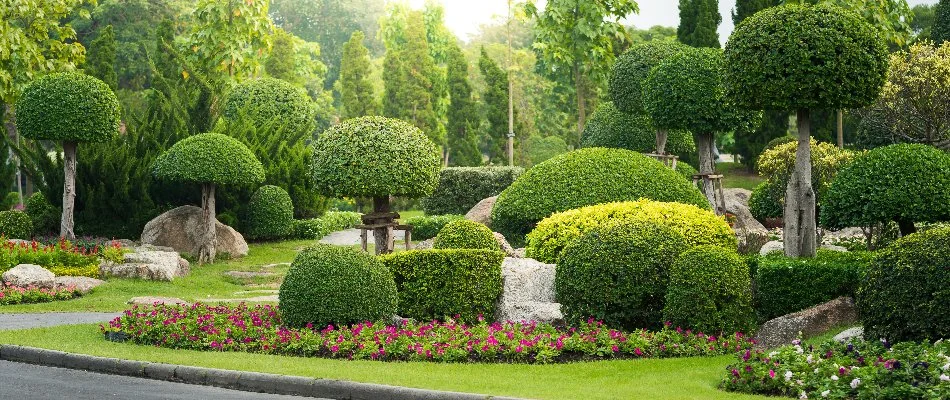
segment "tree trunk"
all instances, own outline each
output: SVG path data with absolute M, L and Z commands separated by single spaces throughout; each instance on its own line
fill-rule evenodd
M 76 189 L 75 183 L 77 143 L 73 141 L 63 141 L 64 159 L 64 186 L 62 206 L 63 206 L 61 221 L 61 227 L 60 236 L 70 240 L 76 239 L 73 229 L 74 225 L 74 205 Z
M 816 202 L 815 193 L 812 186 L 812 175 L 810 141 L 810 122 L 809 109 L 798 110 L 797 122 L 798 126 L 798 145 L 796 155 L 795 169 L 789 180 L 785 198 L 784 231 L 784 243 L 785 255 L 789 257 L 815 257 L 817 244 L 816 235 Z
M 895 221 L 898 225 L 902 237 L 918 232 L 915 225 L 914 222 L 903 218 L 895 219 Z
M 199 238 L 198 259 L 199 264 L 214 262 L 216 254 L 216 231 L 215 224 L 216 220 L 215 201 L 215 184 L 211 183 L 204 183 L 202 186 L 202 216 L 203 222 L 202 227 L 202 231 Z
M 656 154 L 663 155 L 665 154 L 665 149 L 668 137 L 668 131 L 664 129 L 658 129 L 656 133 Z
M 19 145 L 18 134 L 15 123 L 14 116 L 14 110 L 11 104 L 4 104 L 5 122 L 5 126 L 8 140 L 17 145 Z M 10 146 L 8 157 L 9 159 L 14 161 L 16 186 L 19 197 L 19 205 L 24 205 L 24 194 L 21 176 L 20 160 L 15 154 L 13 150 L 13 146 Z
M 843 120 L 843 110 L 839 109 L 837 112 L 837 144 L 839 148 L 844 148 L 844 143 Z
M 697 145 L 699 156 L 699 174 L 704 175 L 701 182 L 701 189 L 712 207 L 712 209 L 718 213 L 718 205 L 716 199 L 714 188 L 712 182 L 707 176 L 715 173 L 715 166 L 712 147 L 714 139 L 712 134 L 701 133 L 695 135 L 695 140 Z
M 577 135 L 578 143 L 580 143 L 585 125 L 586 121 L 586 88 L 584 78 L 580 72 L 580 66 L 578 62 L 574 62 L 573 72 L 575 80 L 575 87 L 577 102 L 578 113 L 577 126 Z
M 393 249 L 391 246 L 392 240 L 392 230 L 389 228 L 378 228 L 373 230 L 376 253 L 378 255 L 391 253 Z M 389 195 L 384 197 L 374 197 L 374 214 L 385 213 L 391 212 Z M 387 221 L 376 220 L 374 223 L 385 223 L 392 222 L 391 219 Z

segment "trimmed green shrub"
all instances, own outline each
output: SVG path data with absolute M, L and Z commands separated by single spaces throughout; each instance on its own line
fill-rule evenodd
M 492 229 L 501 233 L 515 246 L 520 246 L 524 241 L 524 236 L 531 231 L 536 223 L 554 213 L 591 205 L 616 201 L 633 201 L 643 198 L 659 201 L 679 202 L 694 205 L 707 210 L 710 206 L 704 196 L 688 181 L 676 172 L 659 162 L 636 152 L 621 149 L 589 148 L 574 151 L 555 157 L 528 170 L 500 194 L 492 211 Z
M 279 187 L 267 185 L 259 188 L 252 196 L 247 206 L 246 227 L 245 234 L 252 239 L 281 239 L 291 235 L 293 228 L 293 203 L 288 193 Z
M 282 134 L 294 137 L 304 134 L 310 134 L 315 128 L 316 107 L 303 89 L 283 80 L 265 77 L 246 81 L 233 88 L 225 101 L 223 109 L 223 116 L 229 120 L 236 121 L 246 116 L 245 122 L 249 122 L 259 127 L 275 123 L 284 128 Z
M 51 204 L 43 194 L 42 192 L 36 192 L 27 199 L 25 205 L 25 211 L 29 216 L 32 221 L 34 233 L 38 235 L 44 235 L 54 232 L 58 232 L 60 224 L 60 217 L 61 211 Z
M 676 165 L 676 172 L 678 173 L 689 181 L 692 181 L 694 175 L 698 175 L 698 170 L 691 165 L 687 163 L 682 160 L 679 160 Z
M 464 215 L 453 215 L 416 216 L 406 220 L 406 225 L 412 226 L 412 236 L 413 240 L 425 240 L 433 238 L 450 222 L 456 220 L 463 219 Z
M 29 216 L 25 212 L 13 210 L 0 211 L 0 235 L 8 239 L 28 239 L 32 237 L 33 228 L 33 224 Z
M 438 249 L 484 249 L 488 250 L 501 251 L 500 246 L 493 233 L 489 228 L 482 224 L 464 219 L 458 219 L 450 222 L 441 230 L 435 238 L 433 244 L 433 248 Z
M 437 319 L 454 318 L 463 322 L 473 322 L 478 320 L 479 316 L 492 320 L 495 310 L 495 304 L 503 289 L 501 270 L 504 254 L 499 251 L 467 249 L 445 249 L 441 250 L 419 250 L 396 253 L 381 257 L 394 275 L 399 298 L 399 315 L 423 321 Z
M 0 205 L 0 210 L 9 210 L 20 203 L 20 196 L 18 192 L 9 192 L 3 199 Z
M 535 134 L 530 136 L 523 145 L 524 153 L 523 158 L 525 163 L 529 166 L 536 165 L 558 155 L 568 152 L 569 147 L 566 141 L 562 138 L 558 136 L 543 136 Z
M 763 152 L 774 148 L 784 144 L 797 142 L 797 140 L 794 136 L 784 135 L 786 136 L 781 136 L 773 139 L 769 141 L 763 149 Z
M 97 78 L 76 72 L 65 72 L 46 75 L 32 82 L 22 93 L 15 108 L 17 131 L 24 136 L 32 139 L 74 142 L 104 142 L 110 140 L 118 134 L 120 119 L 120 106 L 117 98 L 109 86 Z
M 597 228 L 590 231 L 567 247 L 556 269 L 555 282 L 556 299 L 562 306 L 562 310 L 568 322 L 578 322 L 591 318 L 604 321 L 607 326 L 625 330 L 660 327 L 668 279 L 668 270 L 680 255 L 690 247 L 680 234 L 665 226 L 641 223 L 621 223 Z
M 675 41 L 651 41 L 642 44 L 634 45 L 618 58 L 614 65 L 609 81 L 609 92 L 611 100 L 620 111 L 632 114 L 640 113 L 644 111 L 642 103 L 643 93 L 643 85 L 652 69 L 659 65 L 666 59 L 689 47 Z
M 828 250 L 819 249 L 815 258 L 790 258 L 776 252 L 758 259 L 755 277 L 755 306 L 760 321 L 764 322 L 773 318 L 802 310 L 834 299 L 841 296 L 853 296 L 861 279 L 871 260 L 871 254 L 864 252 L 845 253 Z
M 279 291 L 279 306 L 283 320 L 288 326 L 301 327 L 311 323 L 316 327 L 324 327 L 331 324 L 344 325 L 390 318 L 396 312 L 396 287 L 391 272 L 378 258 L 354 248 L 318 244 L 301 252 L 295 258 Z
M 262 165 L 245 145 L 232 137 L 215 133 L 204 133 L 186 138 L 176 143 L 167 151 L 156 159 L 153 168 L 153 173 L 164 180 L 197 183 L 232 184 L 237 185 L 258 183 L 264 180 L 264 171 Z
M 356 212 L 330 211 L 318 218 L 299 220 L 294 220 L 292 224 L 292 236 L 297 239 L 320 239 L 330 233 L 343 230 L 350 229 L 362 223 L 361 214 Z
M 668 285 L 662 317 L 673 325 L 709 333 L 721 333 L 750 332 L 755 326 L 749 269 L 742 257 L 734 251 L 712 246 L 700 246 L 683 253 L 670 269 Z
M 582 138 L 582 147 L 601 147 L 626 149 L 642 153 L 654 153 L 656 146 L 656 129 L 652 124 L 650 118 L 642 114 L 629 114 L 619 111 L 611 101 L 600 104 L 585 126 Z M 691 157 L 697 150 L 691 133 L 683 130 L 673 130 L 668 133 L 666 152 L 682 157 Z
M 811 139 L 810 143 L 812 170 L 812 185 L 819 205 L 823 202 L 824 196 L 838 172 L 854 160 L 856 155 L 853 151 L 839 148 L 835 144 L 821 142 Z M 761 175 L 774 182 L 781 189 L 773 191 L 773 200 L 784 203 L 785 191 L 795 167 L 797 141 L 791 141 L 777 146 L 762 153 L 757 161 L 756 169 Z
M 440 170 L 438 184 L 432 194 L 422 199 L 420 204 L 427 215 L 465 214 L 480 201 L 486 198 L 499 195 L 502 191 L 513 183 L 524 171 L 521 167 L 451 167 Z
M 784 207 L 782 203 L 785 189 L 775 180 L 767 180 L 757 185 L 749 197 L 748 204 L 749 210 L 753 216 L 759 221 L 763 221 L 768 218 L 781 218 L 784 213 Z
M 950 226 L 929 230 L 904 237 L 877 253 L 858 291 L 856 299 L 859 307 L 867 339 L 885 338 L 893 342 L 906 341 L 936 340 L 950 338 L 950 313 L 947 308 L 947 301 L 950 297 Z
M 735 250 L 737 246 L 736 236 L 723 217 L 717 216 L 711 212 L 691 205 L 643 200 L 633 202 L 622 202 L 601 204 L 557 213 L 541 221 L 527 237 L 526 256 L 547 263 L 557 263 L 565 248 L 588 232 L 602 226 L 619 222 L 628 223 L 642 223 L 665 226 L 680 234 L 689 246 L 712 245 L 726 249 Z

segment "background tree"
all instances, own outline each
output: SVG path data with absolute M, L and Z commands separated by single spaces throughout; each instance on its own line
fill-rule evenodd
M 270 48 L 273 25 L 268 16 L 269 0 L 224 1 L 210 0 L 198 0 L 193 14 L 194 22 L 186 44 L 188 58 L 204 77 L 220 86 L 230 79 L 241 79 L 259 75 L 261 71 L 262 57 L 264 50 Z
M 343 119 L 347 119 L 362 116 L 378 115 L 378 107 L 375 89 L 370 79 L 372 72 L 372 67 L 368 49 L 363 45 L 364 35 L 362 31 L 355 31 L 344 46 L 340 69 L 340 82 L 341 114 Z
M 914 41 L 919 42 L 923 40 L 932 40 L 931 35 L 931 31 L 934 24 L 935 17 L 936 5 L 923 4 L 919 4 L 912 7 L 911 11 L 913 18 L 909 24 L 914 35 Z
M 102 29 L 99 35 L 91 44 L 87 54 L 85 69 L 88 74 L 97 78 L 105 82 L 113 91 L 118 89 L 118 79 L 115 71 L 116 53 L 116 39 L 113 28 L 109 25 Z
M 383 112 L 387 117 L 399 119 L 409 122 L 422 130 L 434 143 L 444 144 L 444 136 L 440 135 L 438 117 L 434 109 L 433 88 L 433 76 L 437 73 L 436 66 L 429 52 L 422 12 L 413 11 L 407 16 L 404 35 L 387 42 L 387 53 L 384 61 L 383 78 L 385 89 L 383 101 Z
M 812 5 L 833 5 L 857 13 L 882 34 L 888 43 L 897 47 L 902 47 L 908 44 L 914 35 L 911 26 L 913 14 L 906 0 L 784 0 L 783 4 L 801 5 L 805 4 Z
M 468 62 L 458 45 L 449 49 L 447 56 L 447 80 L 451 104 L 448 110 L 447 127 L 447 164 L 462 166 L 481 166 L 482 156 L 478 148 L 478 129 L 479 119 L 477 107 L 472 97 L 472 88 L 468 81 Z
M 309 96 L 314 102 L 316 113 L 312 115 L 316 122 L 316 131 L 321 131 L 327 128 L 332 122 L 335 113 L 331 91 L 324 89 L 324 80 L 327 74 L 327 66 L 322 63 L 320 59 L 321 49 L 317 43 L 307 42 L 278 28 L 273 36 L 273 46 L 272 50 L 265 60 L 264 65 L 265 70 L 270 76 L 304 88 Z
M 736 0 L 736 6 L 733 10 L 732 15 L 732 20 L 736 25 L 746 18 L 764 9 L 782 4 L 783 0 Z
M 939 45 L 948 40 L 950 40 L 950 0 L 940 0 L 936 6 L 933 25 L 931 29 L 931 38 L 935 43 Z
M 695 47 L 713 47 L 717 48 L 721 47 L 717 31 L 718 25 L 722 22 L 722 18 L 718 10 L 718 0 L 679 0 L 679 10 L 680 24 L 677 30 L 677 36 L 680 42 Z
M 508 76 L 482 47 L 478 63 L 479 69 L 486 83 L 485 90 L 482 94 L 482 101 L 487 122 L 487 133 L 482 141 L 482 147 L 489 157 L 490 162 L 504 165 L 506 158 L 506 140 L 508 129 Z

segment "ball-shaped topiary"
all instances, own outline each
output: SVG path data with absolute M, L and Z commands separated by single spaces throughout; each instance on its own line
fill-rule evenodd
M 950 296 L 950 227 L 941 227 L 903 237 L 877 254 L 858 290 L 856 298 L 865 330 L 865 337 L 870 340 L 884 338 L 892 342 L 903 341 L 937 340 L 950 337 L 950 315 L 947 311 L 947 300 Z
M 640 223 L 621 223 L 598 228 L 589 232 L 567 247 L 556 269 L 555 286 L 556 297 L 568 321 L 575 322 L 592 317 L 603 321 L 609 326 L 619 329 L 658 328 L 661 324 L 661 318 L 668 279 L 668 269 L 689 246 L 681 235 L 664 226 Z
M 107 84 L 94 77 L 74 72 L 50 74 L 37 79 L 24 90 L 16 105 L 16 124 L 19 133 L 28 138 L 69 142 L 104 142 L 112 139 L 118 134 L 120 119 L 120 106 L 117 98 Z
M 302 252 L 296 256 L 279 291 L 279 305 L 284 323 L 294 327 L 302 327 L 309 323 L 318 328 L 332 324 L 343 325 L 377 320 L 390 317 L 395 313 L 397 304 L 395 281 L 391 272 L 378 258 L 354 248 L 342 247 L 319 244 Z
M 32 237 L 33 227 L 33 223 L 29 216 L 24 212 L 16 210 L 10 210 L 8 211 L 0 211 L 0 236 L 9 239 L 28 239 Z
M 783 206 L 781 202 L 784 196 L 785 188 L 775 180 L 766 180 L 755 187 L 750 196 L 748 202 L 749 210 L 753 217 L 760 221 L 770 218 L 781 218 L 784 213 Z
M 554 213 L 590 205 L 616 201 L 637 200 L 643 198 L 659 201 L 669 201 L 695 205 L 705 209 L 709 208 L 708 202 L 698 190 L 681 175 L 659 162 L 636 152 L 621 149 L 589 148 L 574 151 L 555 157 L 528 170 L 499 195 L 492 212 L 492 229 L 501 233 L 514 245 L 519 246 L 536 223 Z
M 59 220 L 60 212 L 56 207 L 52 205 L 42 192 L 36 192 L 27 199 L 25 203 L 25 211 L 29 216 L 32 221 L 34 232 L 39 235 L 45 235 L 54 232 L 59 228 L 60 222 Z
M 950 221 L 950 154 L 930 146 L 919 144 L 898 144 L 874 149 L 856 159 L 838 173 L 822 201 L 821 218 L 822 225 L 830 229 L 839 229 L 855 226 L 866 226 L 893 221 L 898 222 L 904 234 L 912 233 L 914 222 Z
M 252 196 L 247 204 L 246 229 L 245 234 L 251 239 L 281 239 L 291 235 L 294 221 L 293 214 L 293 202 L 288 193 L 280 187 L 267 185 L 259 188 Z
M 153 174 L 162 179 L 173 181 L 199 183 L 228 184 L 248 184 L 259 183 L 264 180 L 264 171 L 262 165 L 248 148 L 236 139 L 218 133 L 204 133 L 185 138 L 172 146 L 168 151 L 157 158 L 153 166 Z
M 689 246 L 711 245 L 735 251 L 737 247 L 737 238 L 724 219 L 707 210 L 691 205 L 676 203 L 641 200 L 634 202 L 621 202 L 593 205 L 554 214 L 538 223 L 537 227 L 527 236 L 526 256 L 546 263 L 557 263 L 562 256 L 565 248 L 588 232 L 603 226 L 621 222 L 626 223 L 641 223 L 665 226 L 682 235 Z
M 235 87 L 229 94 L 224 104 L 223 113 L 224 117 L 231 121 L 238 121 L 243 117 L 249 118 L 246 122 L 252 123 L 259 127 L 269 124 L 276 124 L 283 127 L 285 135 L 292 136 L 311 133 L 315 127 L 315 118 L 316 110 L 315 106 L 305 91 L 288 82 L 272 78 L 260 78 L 243 82 Z
M 482 224 L 464 219 L 459 219 L 450 222 L 442 229 L 435 238 L 433 244 L 433 248 L 438 249 L 480 249 L 501 251 L 500 246 L 493 233 L 489 228 Z
M 676 41 L 653 41 L 641 44 L 634 45 L 618 58 L 614 65 L 609 81 L 609 90 L 610 98 L 619 110 L 626 113 L 635 114 L 643 112 L 642 99 L 643 85 L 651 70 L 668 58 L 687 48 L 688 47 Z
M 752 306 L 751 284 L 749 269 L 743 258 L 734 251 L 714 246 L 700 246 L 687 251 L 680 255 L 669 271 L 669 278 L 662 318 L 676 326 L 688 328 L 708 333 L 722 333 L 749 332 L 754 326 L 755 318 Z
M 601 147 L 626 149 L 642 153 L 654 153 L 656 142 L 656 130 L 648 117 L 642 114 L 630 114 L 619 111 L 612 102 L 601 103 L 585 125 L 582 140 L 582 147 Z M 669 131 L 665 151 L 683 158 L 697 151 L 691 134 L 687 131 L 681 130 Z

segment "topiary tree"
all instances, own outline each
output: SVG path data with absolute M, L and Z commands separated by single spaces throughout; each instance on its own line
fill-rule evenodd
M 60 235 L 68 239 L 74 239 L 74 205 L 76 193 L 76 151 L 78 142 L 103 142 L 111 140 L 118 134 L 120 119 L 120 110 L 118 100 L 108 85 L 93 77 L 77 73 L 55 73 L 43 77 L 30 84 L 24 91 L 17 103 L 15 119 L 18 131 L 26 137 L 38 140 L 62 141 L 64 162 L 64 176 L 63 207 L 60 228 Z
M 433 248 L 438 249 L 484 249 L 488 250 L 501 251 L 500 246 L 493 233 L 489 228 L 482 224 L 464 219 L 460 219 L 449 222 L 445 227 L 443 227 L 433 241 Z
M 216 254 L 215 203 L 215 190 L 217 185 L 242 185 L 262 182 L 265 178 L 263 167 L 254 155 L 245 145 L 231 137 L 214 133 L 205 133 L 186 138 L 178 142 L 156 159 L 153 168 L 153 173 L 157 178 L 170 181 L 197 183 L 202 185 L 202 203 L 203 223 L 198 250 L 198 263 L 213 262 Z
M 663 319 L 676 326 L 686 327 L 703 332 L 729 334 L 737 332 L 748 332 L 755 327 L 755 316 L 752 307 L 752 299 L 750 275 L 748 265 L 737 252 L 714 246 L 700 246 L 687 251 L 680 255 L 669 271 L 669 284 L 666 292 Z
M 361 117 L 345 121 L 327 130 L 315 141 L 312 172 L 317 188 L 329 196 L 342 197 L 372 197 L 374 201 L 374 213 L 364 216 L 364 222 L 375 224 L 390 224 L 399 215 L 390 212 L 390 196 L 417 198 L 431 194 L 437 185 L 441 161 L 440 150 L 419 129 L 403 121 L 381 117 Z M 377 254 L 391 253 L 391 232 L 382 227 L 374 230 Z
M 621 112 L 615 107 L 613 102 L 605 102 L 600 104 L 585 126 L 582 138 L 582 147 L 602 147 L 626 149 L 642 153 L 649 153 L 655 151 L 656 141 L 656 129 L 653 125 L 648 115 L 644 113 L 632 114 Z M 688 131 L 680 130 L 666 132 L 666 140 L 664 152 L 678 156 L 682 159 L 696 152 L 695 142 Z
M 32 237 L 33 228 L 33 224 L 28 214 L 22 211 L 14 210 L 7 210 L 5 211 L 0 211 L 0 237 L 7 239 L 28 239 Z
M 238 85 L 229 93 L 223 108 L 223 116 L 230 121 L 235 122 L 252 123 L 258 128 L 266 126 L 279 126 L 283 128 L 282 133 L 287 136 L 288 140 L 293 141 L 308 137 L 314 131 L 315 123 L 316 107 L 303 89 L 283 80 L 271 78 L 259 78 L 246 81 Z
M 810 140 L 810 110 L 856 108 L 868 105 L 876 99 L 884 82 L 887 66 L 887 48 L 881 33 L 856 14 L 831 6 L 786 5 L 767 9 L 747 18 L 738 25 L 726 46 L 725 54 L 726 64 L 724 75 L 727 96 L 735 99 L 739 106 L 751 109 L 769 109 L 798 110 L 798 143 L 795 172 L 789 182 L 786 194 L 784 239 L 786 256 L 815 256 L 816 243 L 815 193 L 811 185 Z
M 930 146 L 918 144 L 898 144 L 875 149 L 858 158 L 840 172 L 830 186 L 822 202 L 821 215 L 821 224 L 830 229 L 839 229 L 856 226 L 865 227 L 892 221 L 896 221 L 903 236 L 916 232 L 915 222 L 933 222 L 950 220 L 950 155 Z
M 279 239 L 287 237 L 292 233 L 294 220 L 293 209 L 293 203 L 289 194 L 278 186 L 266 185 L 259 188 L 250 198 L 247 209 L 246 233 L 249 238 L 256 239 Z

